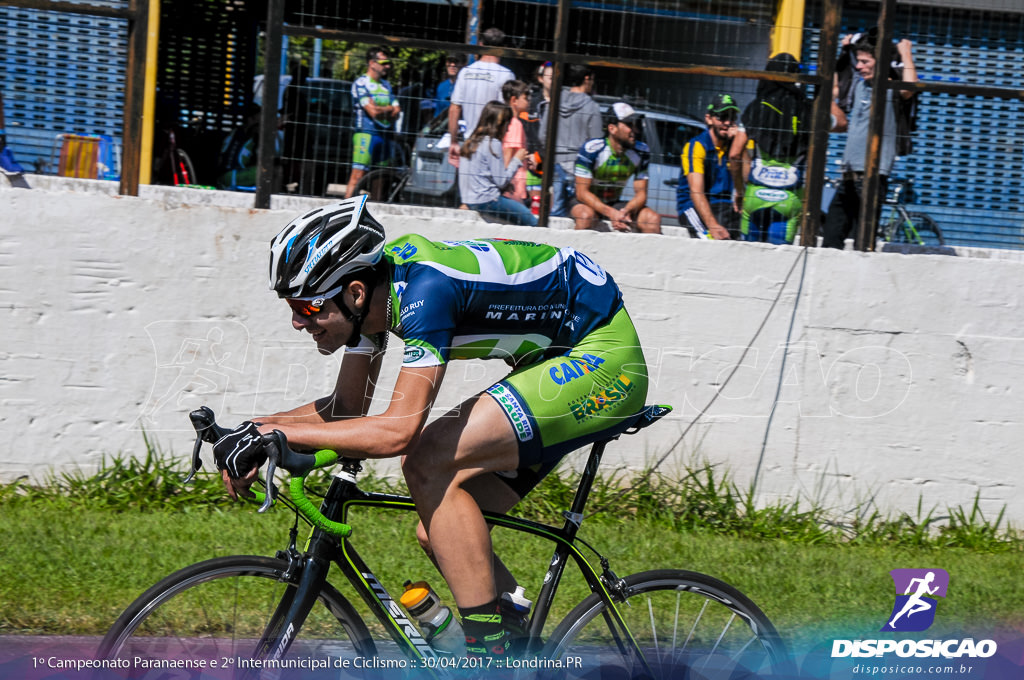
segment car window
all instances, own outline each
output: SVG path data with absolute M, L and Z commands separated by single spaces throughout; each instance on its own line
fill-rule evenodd
M 679 121 L 663 120 L 651 120 L 659 141 L 657 148 L 657 158 L 652 158 L 652 162 L 669 165 L 676 165 L 680 162 L 680 158 L 683 148 L 688 141 L 702 132 L 702 128 L 696 125 Z
M 420 129 L 420 134 L 426 136 L 443 136 L 448 130 L 448 107 L 447 105 Z
M 318 83 L 308 86 L 309 106 L 312 112 L 325 116 L 336 115 L 344 115 L 351 111 L 352 105 L 350 87 L 346 87 L 347 83 L 332 84 L 328 86 Z

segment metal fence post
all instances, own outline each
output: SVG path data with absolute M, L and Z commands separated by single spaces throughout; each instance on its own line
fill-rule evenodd
M 896 94 L 891 95 L 887 84 L 889 71 L 890 51 L 893 19 L 895 15 L 896 0 L 885 0 L 881 3 L 878 24 L 878 42 L 875 53 L 876 62 L 872 83 L 870 119 L 861 197 L 860 220 L 856 234 L 855 249 L 863 251 L 875 251 L 877 220 L 879 201 L 883 198 L 880 194 L 880 162 L 886 110 L 890 96 L 900 96 Z
M 259 135 L 257 188 L 253 206 L 258 209 L 269 209 L 275 176 L 277 123 L 278 117 L 277 103 L 280 86 L 280 68 L 283 43 L 284 0 L 269 0 L 267 18 L 264 63 L 263 99 L 260 122 Z
M 833 99 L 833 84 L 841 16 L 841 0 L 826 0 L 818 54 L 818 79 L 813 106 L 813 115 L 806 174 L 804 211 L 801 224 L 801 246 L 816 246 L 820 223 L 821 201 L 827 157 L 828 138 L 830 129 L 831 104 Z
M 559 0 L 555 26 L 555 57 L 553 61 L 551 90 L 547 111 L 548 118 L 545 134 L 544 154 L 542 160 L 544 171 L 541 180 L 541 190 L 538 220 L 538 226 L 549 227 L 551 200 L 551 187 L 554 174 L 561 93 L 564 77 L 565 63 L 563 59 L 568 39 L 570 0 Z

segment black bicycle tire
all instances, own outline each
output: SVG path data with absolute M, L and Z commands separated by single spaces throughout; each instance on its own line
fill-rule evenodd
M 624 577 L 626 603 L 619 607 L 620 611 L 632 608 L 631 599 L 651 592 L 664 591 L 687 592 L 704 598 L 704 608 L 711 602 L 716 602 L 732 612 L 733 618 L 737 617 L 748 625 L 753 638 L 748 645 L 755 640 L 763 647 L 770 663 L 768 672 L 784 676 L 792 667 L 784 642 L 768 618 L 752 600 L 731 585 L 708 575 L 685 570 L 664 569 L 641 572 Z M 546 643 L 541 655 L 545 659 L 557 659 L 564 656 L 570 643 L 588 625 L 606 610 L 605 602 L 595 593 L 582 600 L 557 626 Z M 666 670 L 663 662 L 654 665 L 655 677 L 684 677 L 684 672 L 670 668 Z M 644 645 L 640 631 L 631 630 L 640 644 Z M 727 677 L 746 677 L 734 669 Z M 766 677 L 764 669 L 759 669 L 757 677 Z M 703 677 L 716 677 L 705 669 Z M 680 611 L 677 599 L 675 614 Z M 705 616 L 705 610 L 701 608 L 700 617 Z M 672 659 L 678 655 L 673 648 Z M 678 657 L 682 659 L 682 649 Z
M 408 173 L 407 169 L 386 167 L 372 170 L 364 175 L 357 183 L 354 194 L 359 195 L 366 194 L 371 195 L 371 183 L 380 178 L 385 178 L 385 188 L 381 200 L 386 203 L 396 202 L 407 179 Z M 396 190 L 396 183 L 400 184 Z
M 201 584 L 224 578 L 247 576 L 270 579 L 294 586 L 298 580 L 298 570 L 288 570 L 288 560 L 252 555 L 237 555 L 215 558 L 194 564 L 174 572 L 145 591 L 119 616 L 102 641 L 97 652 L 98 658 L 114 658 L 123 650 L 125 643 L 139 627 L 166 603 Z M 376 646 L 367 627 L 349 601 L 330 584 L 325 583 L 319 595 L 319 600 L 347 635 L 357 656 L 371 657 L 377 654 Z
M 945 245 L 945 239 L 941 229 L 933 218 L 929 214 L 918 212 L 908 212 L 908 217 L 914 225 L 916 230 L 920 234 L 930 232 L 934 234 L 937 241 L 937 245 Z

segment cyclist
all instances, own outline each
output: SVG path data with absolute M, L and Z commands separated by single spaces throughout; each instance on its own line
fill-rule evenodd
M 615 102 L 605 116 L 606 137 L 588 140 L 580 147 L 574 167 L 575 181 L 575 200 L 570 212 L 575 221 L 576 229 L 598 229 L 600 218 L 607 218 L 615 231 L 639 231 L 645 233 L 661 233 L 661 216 L 646 206 L 650 149 L 639 137 L 642 132 L 643 118 L 626 102 Z M 627 180 L 633 176 L 634 197 L 627 202 L 620 199 Z
M 352 94 L 356 120 L 353 141 L 352 168 L 346 190 L 346 198 L 352 196 L 360 180 L 371 165 L 382 165 L 389 162 L 393 153 L 392 147 L 395 124 L 400 113 L 400 107 L 386 78 L 393 65 L 389 52 L 384 47 L 373 47 L 367 51 L 367 73 L 353 81 Z M 380 191 L 374 190 L 375 196 Z
M 294 448 L 328 448 L 355 458 L 403 457 L 402 468 L 421 521 L 417 536 L 447 580 L 463 618 L 469 654 L 504 655 L 510 620 L 502 621 L 498 593 L 514 588 L 514 580 L 494 554 L 481 510 L 504 511 L 512 507 L 570 450 L 617 432 L 624 418 L 643 408 L 648 382 L 645 359 L 613 278 L 582 252 L 535 243 L 494 239 L 436 242 L 411 234 L 385 244 L 384 228 L 367 212 L 365 196 L 318 208 L 291 221 L 271 242 L 270 285 L 291 307 L 293 328 L 309 333 L 323 355 L 345 350 L 333 393 L 298 408 L 246 422 L 216 443 L 214 451 L 230 496 L 250 487 L 263 460 L 258 434 L 280 429 Z M 427 421 L 450 360 L 502 358 L 512 367 L 511 374 L 433 421 Z M 367 415 L 389 332 L 405 341 L 403 362 L 388 407 L 379 415 Z

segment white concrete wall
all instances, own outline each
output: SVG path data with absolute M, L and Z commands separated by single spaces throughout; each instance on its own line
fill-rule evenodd
M 1024 518 L 1019 444 L 1023 440 L 1024 328 L 1021 287 L 1024 265 L 1019 253 L 976 251 L 957 257 L 854 253 L 658 237 L 520 228 L 481 223 L 471 212 L 381 207 L 373 209 L 392 235 L 415 231 L 435 239 L 499 236 L 534 239 L 581 248 L 606 267 L 619 282 L 646 348 L 653 381 L 649 400 L 677 407 L 668 421 L 609 447 L 608 464 L 640 467 L 661 459 L 666 473 L 706 457 L 745 487 L 759 469 L 759 489 L 764 500 L 805 498 L 846 513 L 867 507 L 915 512 L 920 498 L 926 511 L 979 501 L 990 518 L 1003 508 L 1018 527 Z M 226 424 L 323 395 L 333 383 L 335 364 L 289 327 L 289 311 L 267 289 L 267 245 L 279 228 L 315 200 L 275 198 L 275 211 L 247 210 L 251 195 L 144 188 L 148 198 L 113 197 L 111 184 L 45 182 L 39 178 L 31 191 L 0 187 L 0 308 L 5 309 L 0 357 L 0 480 L 71 466 L 94 466 L 105 453 L 141 453 L 143 429 L 164 448 L 186 456 L 191 446 L 186 411 L 209 403 Z M 504 374 L 501 362 L 459 362 L 449 371 L 438 409 L 450 406 Z M 401 352 L 393 351 L 387 369 L 393 376 Z

